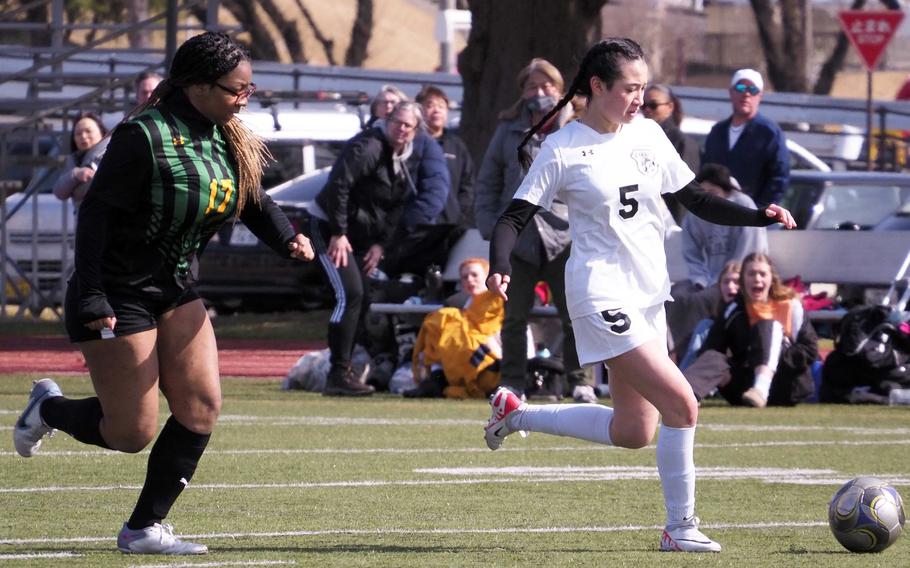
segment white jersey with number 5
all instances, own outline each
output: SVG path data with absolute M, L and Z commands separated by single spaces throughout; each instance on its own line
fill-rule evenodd
M 565 274 L 568 309 L 572 319 L 610 309 L 625 307 L 646 308 L 670 299 L 670 286 L 664 246 L 665 225 L 660 210 L 661 193 L 673 193 L 691 182 L 695 176 L 680 157 L 658 124 L 649 119 L 637 117 L 614 133 L 600 134 L 578 121 L 568 124 L 547 138 L 514 197 L 548 209 L 554 200 L 564 201 L 568 207 L 572 247 Z

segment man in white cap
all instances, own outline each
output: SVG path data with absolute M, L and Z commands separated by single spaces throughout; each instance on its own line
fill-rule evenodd
M 758 208 L 780 202 L 789 180 L 789 153 L 786 146 L 786 140 L 779 126 L 773 121 L 758 112 L 764 85 L 761 74 L 753 69 L 740 69 L 733 74 L 729 89 L 733 112 L 730 117 L 714 125 L 707 138 L 702 163 L 717 163 L 726 166 L 741 186 L 744 192 L 752 198 Z

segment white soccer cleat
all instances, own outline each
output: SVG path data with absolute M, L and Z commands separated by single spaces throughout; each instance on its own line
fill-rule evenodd
M 667 525 L 661 537 L 660 550 L 671 552 L 719 552 L 723 549 L 720 544 L 707 537 L 698 529 L 699 519 L 694 516 L 672 525 Z
M 526 405 L 515 393 L 506 387 L 499 387 L 490 399 L 492 414 L 485 428 L 485 440 L 490 450 L 496 450 L 501 446 L 506 436 L 514 432 L 507 424 L 507 419 L 510 414 Z M 527 432 L 519 431 L 523 438 L 527 436 Z
M 39 449 L 45 435 L 53 435 L 54 429 L 46 425 L 40 417 L 40 408 L 43 402 L 50 398 L 63 396 L 60 388 L 52 379 L 44 378 L 34 382 L 27 406 L 17 421 L 13 430 L 13 440 L 16 451 L 23 457 L 32 457 Z
M 182 541 L 173 534 L 173 527 L 168 524 L 155 523 L 152 526 L 137 530 L 130 530 L 125 523 L 117 537 L 117 546 L 119 551 L 130 554 L 194 555 L 205 554 L 209 551 L 206 545 Z

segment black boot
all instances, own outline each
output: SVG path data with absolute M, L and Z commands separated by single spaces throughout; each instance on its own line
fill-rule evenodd
M 441 370 L 434 370 L 422 381 L 414 388 L 404 391 L 402 395 L 408 398 L 440 398 L 444 396 L 444 389 L 447 385 L 447 381 L 444 374 Z
M 364 384 L 353 380 L 350 368 L 344 369 L 333 367 L 328 374 L 322 396 L 370 396 L 375 392 L 375 388 L 371 385 Z

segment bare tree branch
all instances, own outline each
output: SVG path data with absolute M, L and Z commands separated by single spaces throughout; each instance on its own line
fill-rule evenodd
M 273 39 L 268 32 L 264 23 L 255 10 L 255 5 L 243 0 L 223 0 L 223 5 L 238 21 L 243 23 L 245 29 L 251 34 L 252 40 L 250 47 L 251 54 L 255 59 L 270 60 L 278 60 L 279 56 Z
M 303 44 L 295 20 L 287 18 L 281 9 L 274 0 L 259 0 L 260 5 L 273 22 L 284 41 L 293 62 L 306 63 L 307 61 Z
M 296 3 L 313 31 L 315 38 L 322 46 L 328 62 L 331 65 L 337 65 L 333 52 L 334 40 L 326 37 L 321 31 L 309 10 L 307 9 L 302 0 L 296 0 Z

